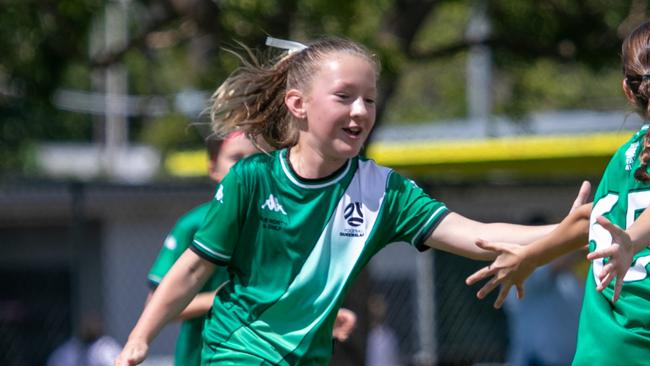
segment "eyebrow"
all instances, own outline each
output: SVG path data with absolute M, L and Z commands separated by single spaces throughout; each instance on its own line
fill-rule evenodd
M 356 84 L 340 80 L 337 80 L 334 86 L 335 90 L 337 88 L 358 88 L 358 85 Z M 374 92 L 376 92 L 378 88 L 375 86 L 373 86 L 370 90 Z

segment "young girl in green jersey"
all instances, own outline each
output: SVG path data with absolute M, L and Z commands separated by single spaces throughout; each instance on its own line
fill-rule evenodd
M 178 315 L 179 319 L 183 320 L 176 343 L 174 358 L 174 365 L 200 365 L 201 361 L 202 332 L 206 315 L 212 306 L 217 289 L 230 279 L 225 267 L 220 267 L 215 270 L 200 291 L 182 312 Z M 162 279 L 182 253 L 189 247 L 196 232 L 199 228 L 210 207 L 210 201 L 194 208 L 179 218 L 171 231 L 165 239 L 159 254 L 148 275 L 149 282 L 151 289 L 147 298 L 147 304 Z M 206 145 L 208 156 L 208 176 L 216 183 L 220 182 L 234 164 L 241 159 L 259 151 L 251 141 L 242 133 L 231 133 L 225 139 L 218 138 L 213 134 L 206 139 Z M 340 341 L 346 341 L 356 324 L 356 314 L 349 309 L 341 308 L 338 312 L 333 330 L 332 337 Z M 260 141 L 262 148 L 269 148 Z
M 344 39 L 326 38 L 305 45 L 272 39 L 271 44 L 289 49 L 288 53 L 267 64 L 252 62 L 235 71 L 215 92 L 212 116 L 214 131 L 222 135 L 236 130 L 244 132 L 253 142 L 260 136 L 276 150 L 268 154 L 258 154 L 236 163 L 218 187 L 210 209 L 189 250 L 180 257 L 163 280 L 132 331 L 116 365 L 135 365 L 145 358 L 149 344 L 162 327 L 186 305 L 218 265 L 227 266 L 231 281 L 217 293 L 203 333 L 202 364 L 265 365 L 327 364 L 331 354 L 331 334 L 337 310 L 354 278 L 375 253 L 392 242 L 406 242 L 419 249 L 436 248 L 474 259 L 492 259 L 495 253 L 478 248 L 474 243 L 479 236 L 495 241 L 529 243 L 549 233 L 554 226 L 531 227 L 500 223 L 483 224 L 452 212 L 442 203 L 430 197 L 414 183 L 395 172 L 358 156 L 375 120 L 379 65 L 375 57 L 362 46 Z
M 650 215 L 646 209 L 650 204 L 650 175 L 647 170 L 650 154 L 650 127 L 647 123 L 613 154 L 595 194 L 590 222 L 568 220 L 550 235 L 525 247 L 504 243 L 479 242 L 479 247 L 501 253 L 494 263 L 469 277 L 467 283 L 472 284 L 486 277 L 495 276 L 478 291 L 478 297 L 483 298 L 498 285 L 502 285 L 495 307 L 500 306 L 511 286 L 516 285 L 523 296 L 523 281 L 536 267 L 574 248 L 561 243 L 571 237 L 578 237 L 588 230 L 591 266 L 587 280 L 579 326 L 577 344 L 573 365 L 647 365 L 650 360 L 650 284 L 648 265 L 650 261 Z M 623 77 L 622 88 L 629 102 L 638 109 L 640 115 L 647 121 L 650 116 L 650 22 L 644 22 L 625 39 L 622 48 Z

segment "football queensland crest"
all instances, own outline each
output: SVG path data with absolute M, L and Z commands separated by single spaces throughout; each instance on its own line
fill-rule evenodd
M 363 213 L 361 209 L 361 205 L 360 202 L 354 202 L 349 204 L 348 204 L 344 210 L 344 217 L 349 225 L 353 227 L 357 227 L 364 223 L 363 217 Z

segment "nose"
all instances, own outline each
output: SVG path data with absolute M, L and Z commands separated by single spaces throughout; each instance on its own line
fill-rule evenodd
M 351 106 L 351 116 L 356 117 L 367 117 L 369 113 L 369 107 L 363 97 L 357 97 Z

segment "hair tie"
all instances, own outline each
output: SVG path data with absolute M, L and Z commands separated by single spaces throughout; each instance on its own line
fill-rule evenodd
M 294 52 L 300 51 L 308 47 L 307 46 L 299 42 L 280 39 L 275 38 L 271 37 L 267 37 L 265 44 L 268 46 L 287 50 L 290 54 Z
M 642 74 L 642 80 L 644 81 L 650 79 L 650 74 Z

